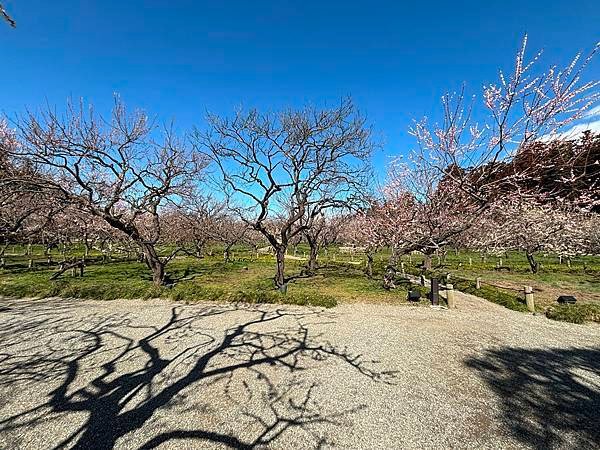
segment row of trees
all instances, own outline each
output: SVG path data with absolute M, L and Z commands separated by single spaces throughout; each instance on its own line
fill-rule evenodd
M 117 97 L 110 117 L 104 119 L 91 108 L 69 104 L 62 114 L 50 109 L 15 117 L 0 124 L 0 242 L 52 241 L 50 229 L 90 247 L 103 242 L 136 250 L 151 271 L 156 285 L 166 282 L 166 264 L 180 253 L 201 256 L 208 242 L 222 242 L 227 260 L 231 246 L 241 242 L 258 247 L 264 243 L 272 247 L 276 262 L 275 287 L 283 291 L 291 279 L 285 273 L 285 256 L 289 247 L 304 239 L 311 248 L 306 274 L 315 273 L 319 249 L 338 240 L 365 247 L 371 274 L 373 252 L 384 246 L 392 249 L 383 283 L 391 288 L 400 256 L 416 250 L 426 254 L 426 268 L 430 268 L 432 253 L 449 246 L 525 250 L 534 270 L 538 270 L 533 254 L 542 248 L 567 253 L 593 251 L 600 198 L 600 137 L 589 134 L 569 140 L 559 133 L 599 101 L 598 81 L 584 82 L 582 76 L 597 48 L 581 63 L 578 55 L 566 68 L 536 72 L 539 54 L 530 62 L 525 62 L 525 40 L 510 74 L 501 73 L 499 83 L 485 86 L 481 97 L 484 110 L 479 112 L 462 91 L 442 98 L 443 123 L 429 124 L 425 119 L 415 123 L 412 132 L 418 145 L 407 160 L 394 160 L 384 186 L 376 189 L 369 158 L 378 146 L 366 121 L 348 98 L 329 109 L 308 108 L 265 114 L 255 111 L 240 111 L 231 118 L 209 116 L 207 125 L 182 136 L 173 126 L 158 126 L 140 111 L 128 112 Z

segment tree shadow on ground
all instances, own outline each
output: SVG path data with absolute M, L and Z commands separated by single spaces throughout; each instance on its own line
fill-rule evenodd
M 505 348 L 497 350 L 490 350 L 481 356 L 468 359 L 465 365 L 476 370 L 483 379 L 498 395 L 502 404 L 502 419 L 509 432 L 521 442 L 533 448 L 542 449 L 565 447 L 572 448 L 597 448 L 600 444 L 600 349 L 563 349 L 535 350 L 516 348 Z
M 12 394 L 35 386 L 34 392 L 45 392 L 27 401 L 28 408 L 6 407 L 0 415 L 0 427 L 12 447 L 20 447 L 20 435 L 54 419 L 59 427 L 67 427 L 65 437 L 45 436 L 50 448 L 112 449 L 118 441 L 129 448 L 154 448 L 171 441 L 197 441 L 194 445 L 210 443 L 237 448 L 250 448 L 277 445 L 278 440 L 291 429 L 303 432 L 308 445 L 316 448 L 328 443 L 314 425 L 347 426 L 350 415 L 365 407 L 360 404 L 345 410 L 324 410 L 313 395 L 319 383 L 296 375 L 331 358 L 340 360 L 342 365 L 376 382 L 392 383 L 395 373 L 375 370 L 375 363 L 343 349 L 338 349 L 309 331 L 310 325 L 329 319 L 327 311 L 226 305 L 171 307 L 169 319 L 154 318 L 158 324 L 143 323 L 135 312 L 120 308 L 74 316 L 70 303 L 40 302 L 8 304 L 0 317 L 0 377 L 1 407 L 10 404 Z M 243 422 L 247 432 L 240 434 L 236 423 L 215 424 L 210 418 L 211 407 L 216 415 L 231 407 L 233 422 Z M 196 419 L 181 426 L 176 414 L 183 409 L 194 411 Z

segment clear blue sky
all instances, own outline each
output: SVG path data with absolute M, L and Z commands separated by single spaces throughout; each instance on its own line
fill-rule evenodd
M 83 97 L 103 109 L 112 101 L 112 92 L 118 92 L 129 106 L 141 107 L 165 120 L 175 119 L 181 128 L 201 123 L 206 110 L 225 115 L 240 105 L 272 110 L 310 102 L 319 106 L 350 94 L 386 142 L 385 150 L 375 158 L 381 168 L 389 155 L 408 152 L 414 142 L 406 131 L 412 119 L 427 115 L 434 118 L 439 109 L 439 98 L 444 91 L 459 88 L 463 80 L 472 91 L 479 91 L 483 82 L 494 81 L 499 67 L 509 68 L 523 35 L 528 32 L 531 51 L 544 48 L 546 62 L 566 63 L 579 50 L 589 51 L 600 38 L 600 4 L 596 1 L 521 0 L 452 2 L 432 1 L 409 2 L 389 1 L 221 1 L 47 1 L 7 0 L 1 1 L 18 22 L 15 30 L 0 22 L 0 110 L 10 114 L 45 104 L 63 106 L 68 96 Z M 590 75 L 599 79 L 600 66 L 596 60 Z

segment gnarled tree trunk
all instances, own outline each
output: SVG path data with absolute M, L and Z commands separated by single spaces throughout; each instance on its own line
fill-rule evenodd
M 284 293 L 287 291 L 287 282 L 285 278 L 285 258 L 286 246 L 279 246 L 275 248 L 276 266 L 276 274 L 274 280 L 276 288 L 280 291 Z
M 141 246 L 143 253 L 145 262 L 149 269 L 151 270 L 152 274 L 153 281 L 156 286 L 160 286 L 164 283 L 165 275 L 165 265 L 158 255 L 155 248 L 152 244 L 143 243 Z
M 366 269 L 366 273 L 369 278 L 372 278 L 373 274 L 373 266 L 374 256 L 372 252 L 371 251 L 367 251 L 366 253 L 367 261 Z
M 307 268 L 309 273 L 313 273 L 317 270 L 318 266 L 318 246 L 316 241 L 307 237 L 307 241 L 310 247 L 309 258 L 307 264 Z
M 534 253 L 529 251 L 525 253 L 532 272 L 533 274 L 537 274 L 537 273 L 539 269 L 539 263 L 535 259 Z

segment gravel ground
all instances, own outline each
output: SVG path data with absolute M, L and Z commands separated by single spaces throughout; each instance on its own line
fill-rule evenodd
M 600 327 L 593 325 L 571 325 L 511 311 L 462 293 L 457 299 L 458 310 L 442 311 L 421 307 L 362 304 L 343 305 L 331 310 L 291 307 L 208 304 L 185 305 L 164 301 L 0 300 L 0 449 L 80 448 L 84 449 L 187 448 L 355 448 L 597 448 L 600 444 Z

